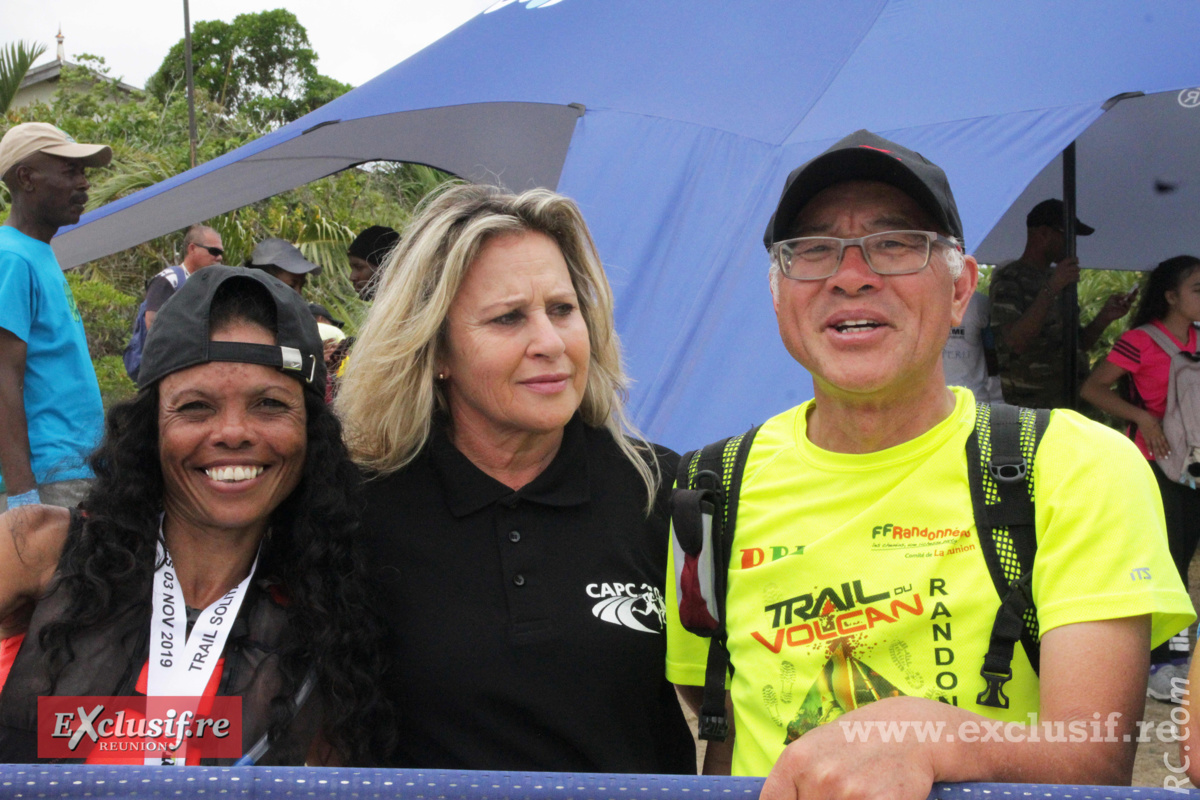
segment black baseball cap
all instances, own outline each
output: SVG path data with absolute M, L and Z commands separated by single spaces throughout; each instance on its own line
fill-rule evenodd
M 246 266 L 266 267 L 272 266 L 293 274 L 308 274 L 317 275 L 322 271 L 322 267 L 307 260 L 296 246 L 285 240 L 277 238 L 269 238 L 263 240 L 256 245 Z
M 332 315 L 325 306 L 315 302 L 309 302 L 308 307 L 310 312 L 314 318 L 323 317 L 327 319 L 334 326 L 340 329 L 344 328 L 344 322 L 339 320 Z
M 776 242 L 786 240 L 797 215 L 810 200 L 821 191 L 835 184 L 856 180 L 878 181 L 892 185 L 904 192 L 920 205 L 944 232 L 961 240 L 963 235 L 961 219 L 946 176 L 942 169 L 917 153 L 866 130 L 859 130 L 837 142 L 823 153 L 799 167 L 789 175 L 777 207 L 764 233 L 764 243 L 768 249 Z
M 326 385 L 326 370 L 323 357 L 323 346 L 316 323 L 306 303 L 297 292 L 262 270 L 222 266 L 210 266 L 194 273 L 162 306 L 146 339 L 138 376 L 139 388 L 143 388 L 174 372 L 197 365 L 215 361 L 259 364 L 276 368 L 296 378 L 323 397 Z M 218 288 L 232 281 L 254 283 L 264 288 L 275 305 L 277 326 L 276 345 L 235 342 L 215 342 L 210 340 L 210 310 Z
M 1027 215 L 1026 224 L 1028 228 L 1043 226 L 1051 227 L 1061 231 L 1065 220 L 1065 209 L 1063 200 L 1051 198 L 1038 203 Z M 1080 236 L 1088 236 L 1094 233 L 1094 228 L 1083 223 L 1076 216 L 1075 221 L 1075 233 Z

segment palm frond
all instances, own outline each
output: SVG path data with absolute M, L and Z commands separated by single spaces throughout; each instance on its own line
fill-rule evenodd
M 93 182 L 89 195 L 89 211 L 167 179 L 177 173 L 174 165 L 160 155 L 148 151 L 116 146 L 112 166 Z
M 17 41 L 0 48 L 0 114 L 7 113 L 24 77 L 36 59 L 44 53 L 46 48 L 40 43 Z

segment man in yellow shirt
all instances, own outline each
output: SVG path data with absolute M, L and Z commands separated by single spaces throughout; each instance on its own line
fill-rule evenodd
M 710 742 L 709 769 L 766 776 L 765 799 L 856 796 L 925 797 L 935 781 L 1127 784 L 1131 776 L 1150 649 L 1196 617 L 1170 560 L 1156 485 L 1137 449 L 1117 433 L 1065 410 L 1053 411 L 1032 468 L 1037 546 L 1031 585 L 1041 637 L 1039 671 L 1021 646 L 1014 652 L 1005 708 L 981 704 L 987 685 L 980 672 L 1000 600 L 988 571 L 973 517 L 966 446 L 978 412 L 971 392 L 945 386 L 941 357 L 950 327 L 960 324 L 977 282 L 977 263 L 962 253 L 960 218 L 944 172 L 918 154 L 862 130 L 791 173 L 765 236 L 772 262 L 770 281 L 780 334 L 787 349 L 813 376 L 815 399 L 766 421 L 753 441 L 743 474 L 728 576 L 726 614 L 735 736 L 723 746 Z M 698 706 L 708 643 L 682 630 L 675 604 L 668 604 L 668 675 Z

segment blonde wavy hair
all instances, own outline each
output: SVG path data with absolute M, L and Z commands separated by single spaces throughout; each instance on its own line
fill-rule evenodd
M 579 411 L 586 425 L 608 429 L 647 487 L 647 511 L 652 508 L 661 478 L 651 447 L 631 423 L 624 410 L 628 382 L 622 368 L 619 338 L 614 328 L 612 292 L 585 221 L 574 201 L 543 188 L 513 195 L 491 186 L 454 185 L 424 200 L 419 211 L 377 275 L 378 287 L 372 308 L 349 355 L 336 403 L 352 458 L 365 469 L 381 474 L 397 471 L 413 460 L 428 442 L 436 412 L 449 413 L 446 393 L 435 379 L 436 364 L 444 350 L 449 309 L 471 265 L 491 238 L 529 231 L 545 234 L 556 242 L 566 262 L 590 340 L 590 358 L 587 382 Z

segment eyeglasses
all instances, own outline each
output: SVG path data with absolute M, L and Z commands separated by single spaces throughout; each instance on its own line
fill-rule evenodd
M 781 241 L 771 246 L 770 255 L 785 277 L 802 281 L 823 280 L 834 275 L 842 262 L 845 249 L 852 246 L 860 247 L 870 271 L 880 275 L 901 275 L 919 272 L 928 265 L 934 242 L 960 250 L 959 245 L 953 240 L 933 232 L 905 230 L 880 232 L 856 238 L 818 237 L 805 237 Z
M 224 254 L 224 250 L 221 248 L 202 245 L 193 243 L 196 247 L 206 250 L 213 258 L 222 258 Z

